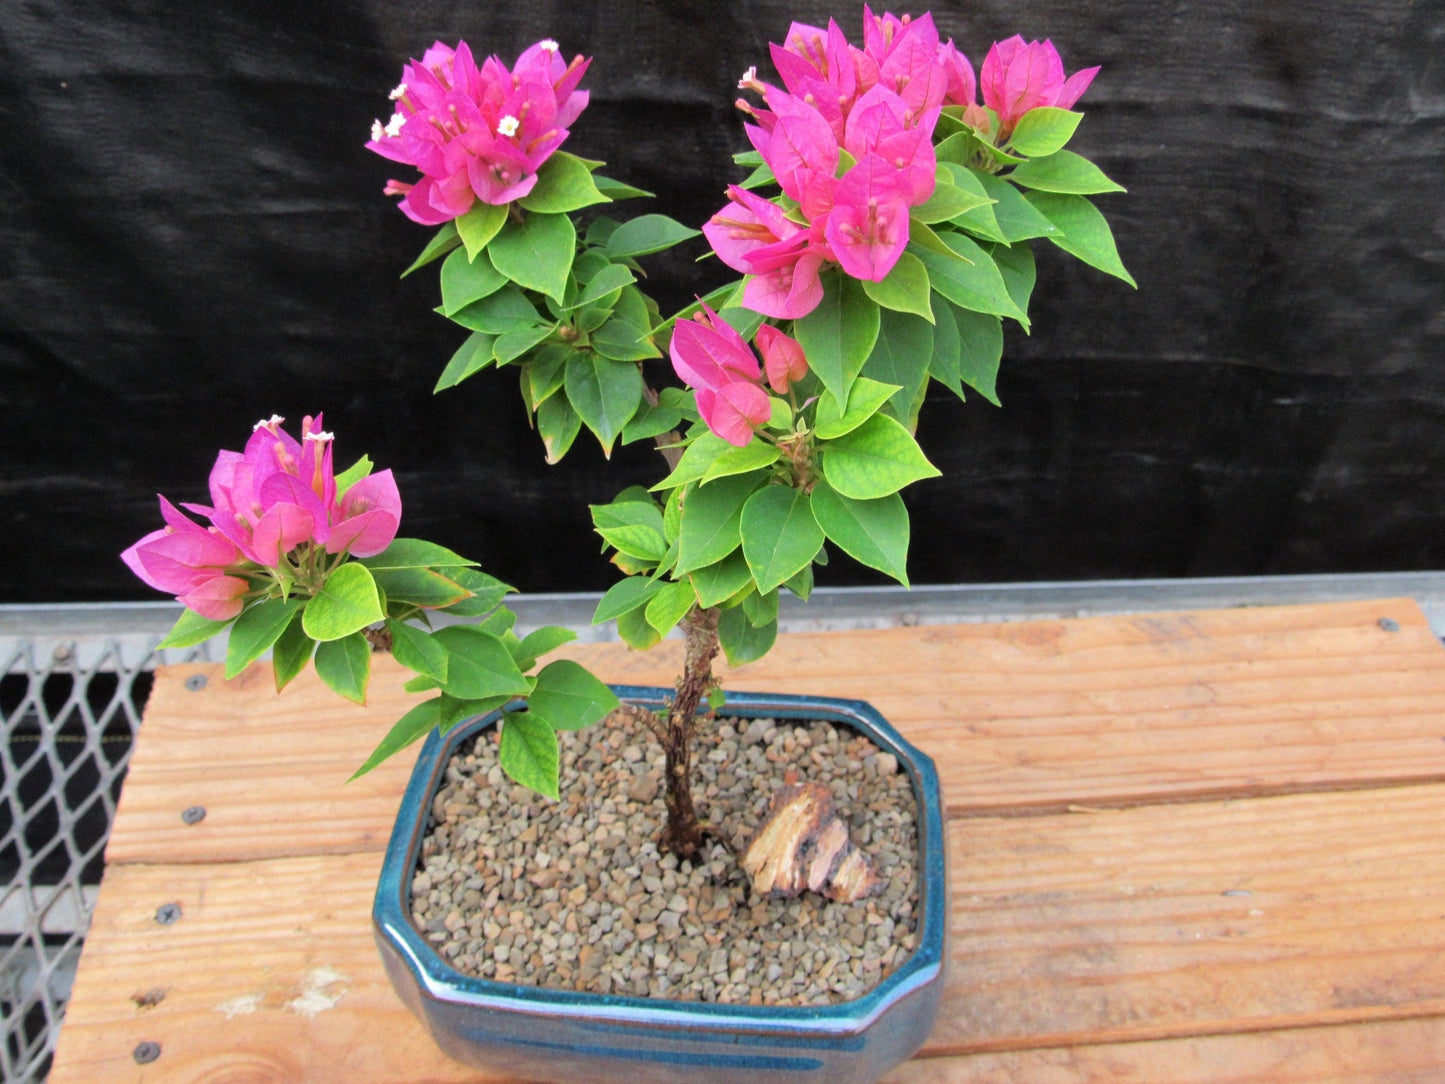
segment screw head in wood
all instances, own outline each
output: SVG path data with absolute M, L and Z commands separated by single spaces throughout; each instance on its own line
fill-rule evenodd
M 195 825 L 205 819 L 207 811 L 204 806 L 195 805 L 185 809 L 181 814 L 181 818 L 186 825 Z
M 206 676 L 202 674 L 194 674 L 187 678 L 184 684 L 186 689 L 190 691 L 200 691 L 206 687 L 208 680 Z
M 1388 617 L 1383 617 L 1378 622 L 1378 626 L 1383 630 L 1389 632 L 1396 632 L 1400 630 L 1400 625 L 1395 619 Z
M 170 925 L 176 922 L 182 915 L 182 909 L 178 903 L 166 903 L 157 909 L 154 918 L 157 923 L 163 925 Z
M 154 1062 L 160 1057 L 161 1047 L 159 1043 L 152 1041 L 145 1041 L 138 1044 L 132 1052 L 133 1060 L 140 1065 L 144 1065 Z

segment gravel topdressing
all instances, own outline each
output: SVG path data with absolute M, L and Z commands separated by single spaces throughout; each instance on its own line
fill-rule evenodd
M 794 899 L 756 900 L 728 847 L 711 839 L 696 862 L 660 854 L 656 845 L 665 815 L 660 794 L 663 752 L 640 726 L 610 721 L 583 732 L 561 732 L 561 802 L 551 802 L 507 780 L 497 763 L 495 727 L 464 743 L 445 771 L 412 886 L 412 921 L 451 965 L 466 975 L 551 988 L 739 1004 L 829 1004 L 859 997 L 905 960 L 915 946 L 918 899 L 916 805 L 910 782 L 894 757 L 847 727 L 766 719 L 728 719 L 702 726 L 694 754 L 694 798 L 700 813 L 739 854 L 761 824 L 787 770 L 830 787 L 856 844 L 870 856 L 886 884 L 882 894 L 849 905 L 808 893 Z

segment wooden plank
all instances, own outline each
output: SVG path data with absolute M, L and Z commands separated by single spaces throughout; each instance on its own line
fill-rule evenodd
M 784 636 L 769 657 L 725 675 L 730 688 L 830 694 L 870 700 L 938 762 L 951 815 L 1060 811 L 1071 805 L 1122 805 L 1445 779 L 1445 654 L 1418 608 L 1408 600 L 1376 601 L 999 625 L 960 625 Z M 277 698 L 265 667 L 225 684 L 216 668 L 175 667 L 160 672 L 107 853 L 109 862 L 204 862 L 309 853 L 346 853 L 382 847 L 413 756 L 406 753 L 354 784 L 343 782 L 412 699 L 401 691 L 402 674 L 389 659 L 377 659 L 371 706 L 363 709 L 338 700 L 308 674 Z M 678 644 L 639 655 L 617 644 L 571 645 L 567 652 L 618 683 L 667 684 L 678 666 Z M 209 810 L 205 822 L 187 827 L 179 811 L 199 803 Z M 201 691 L 187 690 L 184 679 L 199 672 L 210 679 Z M 1398 632 L 1380 628 L 1382 616 L 1398 622 Z M 292 828 L 299 821 L 310 826 L 304 841 Z
M 1445 897 L 1445 851 L 1437 843 L 1445 786 L 1424 786 L 1036 817 L 954 820 L 950 827 L 952 958 L 944 1008 L 926 1053 L 990 1055 L 996 1065 L 1029 1048 L 1082 1047 L 1445 1015 L 1445 931 L 1438 901 Z M 64 1030 L 53 1084 L 222 1079 L 370 1082 L 470 1080 L 432 1047 L 389 990 L 370 936 L 369 911 L 379 859 L 373 853 L 205 865 L 118 865 L 108 871 Z M 143 1039 L 162 1043 L 162 1061 L 138 1070 L 128 1054 Z M 154 911 L 168 901 L 181 905 L 183 917 L 171 927 L 156 924 Z M 308 1018 L 296 1003 L 316 986 L 325 1009 Z M 161 1004 L 142 1010 L 133 999 L 153 988 L 167 991 Z
M 1121 1084 L 1428 1084 L 1439 1084 L 1445 1059 L 1445 1018 L 1436 1017 L 1355 1025 L 1218 1035 L 1132 1043 L 1115 1043 L 911 1060 L 886 1076 L 881 1084 Z
M 955 1053 L 1124 1041 L 1445 1014 L 1445 930 L 1439 902 L 1445 895 L 1445 849 L 1439 844 L 1445 786 L 1433 785 L 1038 817 L 956 820 L 950 823 L 952 971 L 941 1019 L 929 1044 L 933 1051 Z

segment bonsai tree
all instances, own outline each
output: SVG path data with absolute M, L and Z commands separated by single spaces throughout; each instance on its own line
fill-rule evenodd
M 993 403 L 1006 319 L 1026 329 L 1036 270 L 1030 242 L 1041 239 L 1131 284 L 1092 196 L 1122 189 L 1067 146 L 1082 117 L 1072 108 L 1099 69 L 1066 74 L 1053 44 L 1014 37 L 990 48 L 978 73 L 928 17 L 876 16 L 865 7 L 861 46 L 839 30 L 794 24 L 771 52 L 781 86 L 748 69 L 739 84 L 748 142 L 724 206 L 697 230 L 655 212 L 619 218 L 610 205 L 651 195 L 602 173 L 603 165 L 560 149 L 588 104 L 585 57 L 565 61 L 553 40 L 533 44 L 512 65 L 439 42 L 405 67 L 390 119 L 374 123 L 368 148 L 420 173 L 385 186 L 409 218 L 438 230 L 406 273 L 440 260 L 441 313 L 469 331 L 435 385 L 447 390 L 489 368 L 512 368 L 549 462 L 561 461 L 585 428 L 602 447 L 652 440 L 666 469 L 653 487 L 631 486 L 590 513 L 623 577 L 604 594 L 593 619 L 615 622 L 627 644 L 644 650 L 679 628 L 685 642 L 684 668 L 666 711 L 625 705 L 576 662 L 536 663 L 574 634 L 548 627 L 518 639 L 502 585 L 464 558 L 426 541 L 396 537 L 402 504 L 389 470 L 374 474 L 365 456 L 339 475 L 332 472 L 333 436 L 308 417 L 294 438 L 275 416 L 258 424 L 242 452 L 222 451 L 210 476 L 211 506 L 183 506 L 210 521 L 204 527 L 162 498 L 165 525 L 124 553 L 132 570 L 188 607 L 165 645 L 189 645 L 228 627 L 227 677 L 271 649 L 279 690 L 312 659 L 322 680 L 347 698 L 364 699 L 372 648 L 386 647 L 416 675 L 408 689 L 435 692 L 392 726 L 358 774 L 430 731 L 527 699 L 528 709 L 505 715 L 499 761 L 511 778 L 554 799 L 559 790 L 557 730 L 578 729 L 620 709 L 646 725 L 664 749 L 665 850 L 693 857 L 707 832 L 691 793 L 693 743 L 705 706 L 722 703 L 712 664 L 721 650 L 733 665 L 761 658 L 775 643 L 780 592 L 807 598 L 831 548 L 906 585 L 910 522 L 901 489 L 938 474 L 915 438 L 927 392 L 936 384 L 963 399 L 966 388 Z M 641 285 L 647 256 L 701 237 L 738 277 L 667 318 Z

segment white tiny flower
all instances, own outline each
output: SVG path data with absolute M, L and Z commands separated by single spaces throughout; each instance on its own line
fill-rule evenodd
M 274 428 L 284 422 L 285 419 L 279 415 L 273 414 L 270 419 L 264 419 L 256 423 L 253 427 L 253 432 L 257 431 L 263 428 L 274 430 Z
M 371 137 L 372 141 L 380 141 L 386 134 L 385 130 L 379 119 L 373 121 L 371 132 Z
M 389 96 L 392 101 L 399 100 L 404 96 L 407 91 L 407 84 L 401 83 L 390 92 Z
M 497 126 L 497 134 L 508 138 L 515 137 L 519 128 L 519 119 L 513 116 L 507 115 L 500 120 Z
M 396 112 L 392 117 L 383 130 L 386 136 L 397 137 L 406 119 L 400 112 Z
M 755 85 L 757 81 L 757 68 L 754 64 L 745 71 L 738 84 L 738 89 L 749 89 Z
M 559 47 L 558 43 L 554 40 L 550 39 L 545 39 L 539 43 L 539 48 L 545 51 L 554 53 L 558 51 Z
M 304 434 L 304 440 L 320 443 L 334 440 L 334 434 L 323 431 Z

